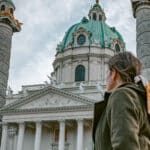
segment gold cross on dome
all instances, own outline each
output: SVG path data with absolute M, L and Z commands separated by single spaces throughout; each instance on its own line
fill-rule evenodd
M 96 3 L 99 3 L 99 0 L 96 0 Z

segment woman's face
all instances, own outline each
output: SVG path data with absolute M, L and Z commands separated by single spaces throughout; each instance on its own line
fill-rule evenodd
M 114 68 L 113 70 L 107 69 L 107 73 L 105 74 L 107 74 L 106 79 L 107 91 L 110 92 L 114 89 L 115 89 L 116 85 L 115 77 L 116 73 L 116 71 Z

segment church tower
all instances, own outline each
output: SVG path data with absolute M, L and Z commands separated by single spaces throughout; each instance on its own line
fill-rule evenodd
M 150 81 L 150 1 L 148 0 L 131 0 L 133 9 L 133 14 L 136 19 L 136 23 L 137 37 L 137 55 L 142 62 L 143 64 L 143 72 L 142 72 L 145 77 Z
M 10 61 L 11 47 L 12 36 L 14 32 L 19 32 L 21 29 L 21 23 L 19 23 L 19 21 L 15 19 L 14 14 L 15 6 L 12 0 L 0 0 L 0 108 L 4 106 L 2 105 L 5 105 L 5 100 L 7 85 L 9 73 L 9 65 Z

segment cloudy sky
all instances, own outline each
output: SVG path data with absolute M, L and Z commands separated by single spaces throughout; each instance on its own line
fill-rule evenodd
M 62 39 L 64 35 L 68 28 L 74 24 L 79 22 L 83 17 L 88 15 L 88 11 L 95 2 L 95 0 L 33 0 L 35 1 L 29 0 L 13 0 L 16 7 L 15 15 L 18 20 L 23 23 L 22 31 L 13 35 L 11 55 L 11 59 L 9 79 L 9 85 L 15 93 L 21 90 L 21 85 L 27 85 L 44 83 L 44 81 L 48 81 L 47 75 L 50 75 L 53 69 L 52 67 L 52 63 L 54 59 L 56 46 Z M 111 26 L 115 26 L 122 35 L 126 44 L 126 48 L 136 54 L 135 31 L 135 21 L 132 16 L 132 10 L 130 0 L 124 0 L 126 1 L 118 0 L 101 0 L 100 3 L 104 10 L 106 14 L 107 18 L 107 23 Z

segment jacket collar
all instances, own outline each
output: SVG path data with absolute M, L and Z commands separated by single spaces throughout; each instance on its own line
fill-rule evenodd
M 104 97 L 104 101 L 102 101 L 95 103 L 94 108 L 94 113 L 93 128 L 93 141 L 95 141 L 95 134 L 96 128 L 100 118 L 101 118 L 101 116 L 105 109 L 110 95 L 112 94 L 108 92 L 105 92 Z

